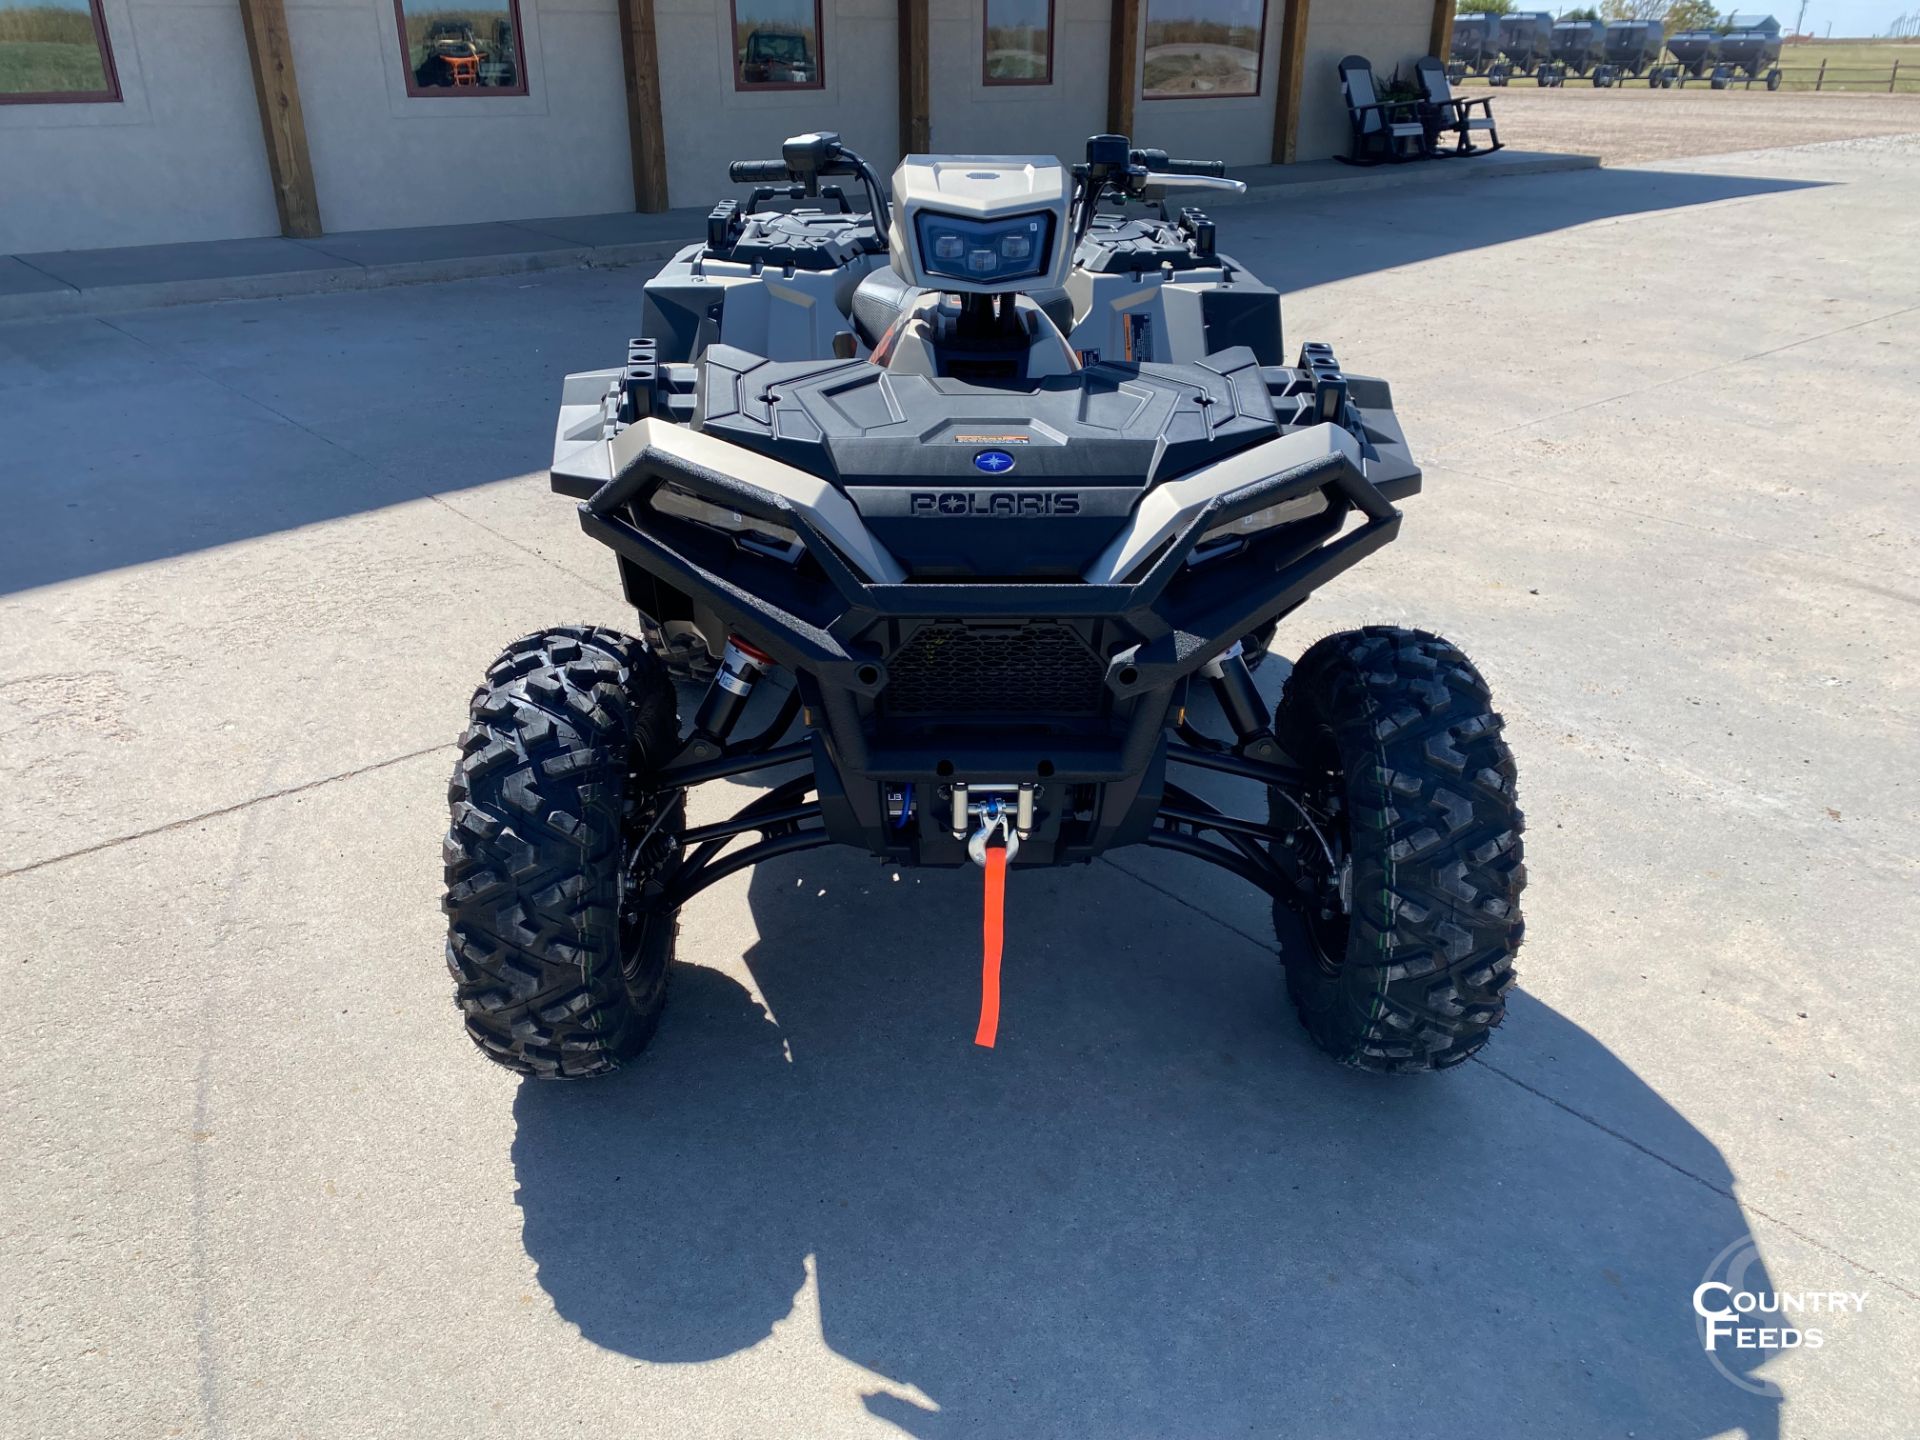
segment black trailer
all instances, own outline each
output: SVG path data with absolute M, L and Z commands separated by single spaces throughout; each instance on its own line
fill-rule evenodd
M 1470 73 L 1484 73 L 1499 58 L 1501 47 L 1501 16 L 1483 13 L 1456 15 L 1453 23 L 1449 58 L 1463 64 Z
M 1771 15 L 1736 15 L 1729 17 L 1726 33 L 1720 36 L 1718 56 L 1720 61 L 1742 71 L 1751 79 L 1760 79 L 1777 66 L 1782 50 L 1780 23 Z
M 1616 71 L 1637 77 L 1659 61 L 1664 45 L 1664 28 L 1658 21 L 1617 21 L 1606 24 L 1604 34 L 1605 63 Z
M 1783 73 L 1778 67 L 1762 67 L 1756 71 L 1746 71 L 1723 60 L 1715 65 L 1707 77 L 1711 89 L 1720 90 L 1738 88 L 1749 89 L 1760 83 L 1767 91 L 1777 91 L 1782 85 Z M 1683 88 L 1688 77 L 1682 75 L 1678 81 Z
M 1574 75 L 1585 75 L 1594 65 L 1602 62 L 1604 54 L 1604 27 L 1600 22 L 1563 20 L 1553 26 L 1551 44 L 1552 57 Z
M 1667 47 L 1681 67 L 1695 78 L 1704 77 L 1718 60 L 1721 36 L 1717 30 L 1699 29 L 1677 32 L 1668 38 Z
M 1500 46 L 1511 69 L 1523 75 L 1532 75 L 1539 65 L 1550 58 L 1554 17 L 1551 12 L 1512 12 L 1500 18 Z

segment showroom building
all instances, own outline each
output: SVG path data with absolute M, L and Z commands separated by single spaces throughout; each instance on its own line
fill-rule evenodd
M 725 162 L 776 155 L 784 135 L 828 128 L 887 170 L 908 151 L 1080 154 L 1088 134 L 1114 130 L 1177 154 L 1247 165 L 1327 157 L 1346 143 L 1335 62 L 1356 51 L 1387 73 L 1443 43 L 1454 7 L 1445 0 L 0 0 L 0 254 L 697 207 L 726 192 Z

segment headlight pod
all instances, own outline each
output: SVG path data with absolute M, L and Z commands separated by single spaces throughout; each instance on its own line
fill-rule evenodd
M 1328 501 L 1324 491 L 1315 491 L 1252 512 L 1214 527 L 1203 533 L 1193 549 L 1194 563 L 1230 552 L 1225 548 L 1215 548 L 1228 541 L 1241 541 L 1290 523 L 1319 515 L 1327 509 Z
M 1031 213 L 995 221 L 971 221 L 922 210 L 914 217 L 922 269 L 927 275 L 980 284 L 990 284 L 1040 276 L 1050 267 L 1053 216 L 1050 212 Z
M 650 507 L 659 513 L 687 520 L 727 534 L 743 549 L 790 563 L 798 559 L 804 548 L 798 533 L 776 523 L 725 508 L 669 482 L 659 487 L 652 496 Z

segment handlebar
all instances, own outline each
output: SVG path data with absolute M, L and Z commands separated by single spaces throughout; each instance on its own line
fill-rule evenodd
M 1224 177 L 1227 169 L 1226 162 L 1218 160 L 1198 160 L 1169 158 L 1164 150 L 1145 149 L 1132 151 L 1132 158 L 1147 170 L 1159 173 L 1207 177 Z
M 1226 161 L 1171 158 L 1163 148 L 1131 148 L 1128 136 L 1105 134 L 1088 137 L 1085 163 L 1072 166 L 1075 188 L 1073 227 L 1075 244 L 1090 231 L 1095 213 L 1103 200 L 1110 197 L 1125 201 L 1159 201 L 1165 216 L 1165 192 L 1197 189 L 1244 193 L 1245 184 L 1226 178 Z
M 788 182 L 791 176 L 784 160 L 769 160 L 755 161 L 743 160 L 730 162 L 728 169 L 729 179 L 735 183 L 765 183 L 780 184 Z
M 870 210 L 882 247 L 891 225 L 885 182 L 864 159 L 841 143 L 837 132 L 817 131 L 786 138 L 781 159 L 732 161 L 728 166 L 728 176 L 734 183 L 791 187 L 793 198 L 811 198 L 830 193 L 848 214 L 852 210 L 838 187 L 821 188 L 820 181 L 828 177 L 857 177 L 867 192 Z

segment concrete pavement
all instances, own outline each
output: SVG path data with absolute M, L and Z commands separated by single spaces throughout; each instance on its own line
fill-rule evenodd
M 1908 1437 L 1920 1426 L 1920 1219 L 1911 1118 L 1920 1094 L 1906 993 L 1916 923 L 1920 482 L 1920 141 L 1883 140 L 1234 211 L 1225 243 L 1284 289 L 1290 337 L 1331 339 L 1349 369 L 1386 375 L 1429 478 L 1398 543 L 1318 596 L 1290 627 L 1295 642 L 1373 620 L 1441 629 L 1480 661 L 1508 718 L 1532 829 L 1521 991 L 1484 1062 L 1413 1084 L 1346 1074 L 1311 1052 L 1286 1007 L 1258 898 L 1179 858 L 1127 853 L 1080 872 L 1015 875 L 1001 1047 L 972 1049 L 978 881 L 814 851 L 723 882 L 687 912 L 669 1016 L 648 1059 L 606 1083 L 524 1087 L 481 1061 L 460 1033 L 439 959 L 438 844 L 453 740 L 471 684 L 505 639 L 549 622 L 625 622 L 613 569 L 539 477 L 558 375 L 614 355 L 634 325 L 639 272 L 576 271 L 0 327 L 0 907 L 16 1005 L 1 1127 L 4 1428 L 23 1435 L 1219 1436 Z M 1747 1353 L 1717 1372 L 1697 1342 L 1689 1297 L 1718 1254 L 1751 1232 L 1772 1289 L 1866 1292 L 1817 1350 Z

